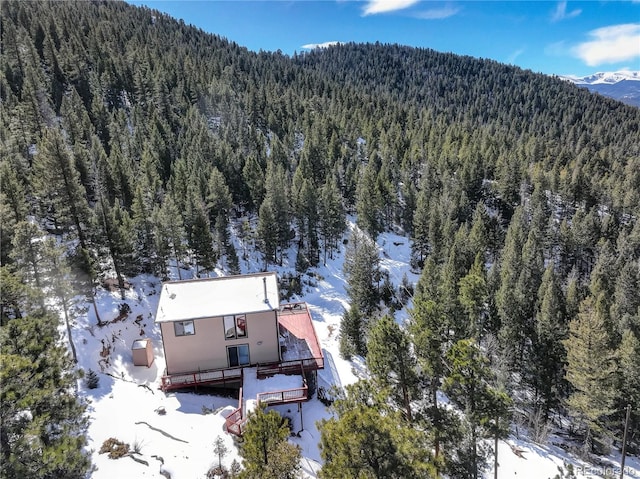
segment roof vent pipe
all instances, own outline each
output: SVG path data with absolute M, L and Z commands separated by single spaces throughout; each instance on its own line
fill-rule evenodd
M 267 281 L 266 277 L 263 277 L 264 295 L 264 303 L 268 303 L 267 290 Z

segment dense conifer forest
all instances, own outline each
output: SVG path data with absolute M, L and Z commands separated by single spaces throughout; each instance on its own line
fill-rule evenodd
M 546 424 L 566 416 L 585 455 L 620 447 L 626 405 L 631 405 L 630 444 L 637 453 L 640 436 L 640 110 L 578 88 L 559 79 L 484 60 L 395 45 L 345 44 L 289 56 L 276 52 L 254 52 L 154 11 L 117 2 L 5 2 L 1 4 L 0 147 L 2 414 L 2 477 L 83 477 L 88 461 L 80 454 L 83 404 L 73 402 L 73 344 L 68 356 L 57 344 L 49 310 L 54 305 L 68 324 L 71 298 L 80 292 L 91 302 L 93 289 L 106 276 L 115 276 L 122 289 L 127 276 L 147 272 L 164 279 L 169 264 L 189 265 L 205 276 L 217 266 L 236 273 L 240 255 L 230 240 L 231 227 L 255 241 L 266 266 L 282 263 L 285 252 L 295 245 L 298 273 L 324 261 L 344 238 L 347 215 L 354 215 L 360 228 L 349 240 L 346 265 L 351 303 L 340 328 L 343 354 L 365 356 L 372 378 L 345 392 L 336 404 L 336 417 L 323 424 L 324 477 L 351 477 L 355 467 L 374 477 L 477 477 L 488 457 L 478 440 L 502 436 L 511 421 L 526 421 L 542 435 Z M 418 285 L 396 284 L 378 273 L 373 240 L 388 229 L 407 235 L 412 241 L 414 268 L 423 273 Z M 362 438 L 348 435 L 347 422 L 384 438 L 366 458 L 352 456 Z M 392 314 L 411 299 L 410 322 L 399 327 Z M 444 392 L 464 414 L 452 415 L 439 404 L 438 392 Z M 408 441 L 425 447 L 407 450 Z

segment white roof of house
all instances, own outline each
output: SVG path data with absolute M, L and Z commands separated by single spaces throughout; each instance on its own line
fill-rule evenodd
M 276 310 L 279 306 L 279 296 L 276 276 L 275 272 L 261 273 L 181 281 L 175 281 L 164 283 L 161 292 L 155 321 L 156 323 L 213 317 L 235 314 L 249 313 Z

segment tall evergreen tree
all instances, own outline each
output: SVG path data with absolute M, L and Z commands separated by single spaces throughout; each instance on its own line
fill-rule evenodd
M 542 402 L 545 420 L 552 408 L 558 405 L 565 392 L 564 367 L 566 353 L 563 343 L 567 335 L 567 323 L 565 314 L 564 299 L 556 278 L 552 265 L 546 269 L 538 294 L 538 305 L 536 315 L 536 330 L 534 342 L 532 348 L 533 352 L 532 365 L 533 375 L 532 382 L 535 390 Z
M 365 319 L 355 303 L 349 309 L 345 309 L 340 324 L 340 340 L 339 347 L 341 356 L 346 359 L 350 359 L 355 354 L 365 356 L 367 351 L 367 347 L 365 325 Z
M 346 249 L 343 267 L 347 282 L 347 293 L 351 301 L 365 316 L 369 316 L 375 309 L 379 298 L 378 289 L 378 283 L 380 278 L 379 257 L 376 245 L 365 233 L 356 228 L 352 232 Z
M 372 326 L 368 336 L 366 361 L 374 383 L 384 389 L 388 390 L 396 405 L 403 410 L 403 414 L 409 423 L 413 422 L 411 402 L 416 400 L 419 396 L 418 378 L 416 370 L 416 360 L 412 353 L 409 335 L 395 321 L 391 316 L 385 315 Z
M 277 411 L 273 410 L 267 412 L 264 406 L 258 405 L 254 412 L 250 413 L 243 435 L 243 441 L 240 452 L 245 470 L 241 474 L 241 478 L 252 479 L 295 479 L 300 468 L 300 451 L 298 447 L 288 443 L 289 430 L 283 419 Z
M 329 175 L 320 192 L 319 216 L 320 228 L 320 233 L 323 240 L 324 258 L 325 264 L 327 259 L 327 251 L 332 258 L 332 252 L 337 246 L 338 240 L 342 234 L 346 226 L 346 220 L 345 213 L 337 183 L 333 175 Z
M 428 381 L 429 399 L 429 408 L 427 413 L 433 429 L 435 459 L 437 464 L 441 464 L 441 439 L 445 434 L 445 424 L 443 415 L 438 403 L 438 392 L 446 372 L 445 355 L 450 345 L 450 329 L 441 307 L 438 303 L 424 294 L 417 294 L 414 298 L 413 308 L 410 312 L 409 330 L 415 350 L 418 365 Z
M 98 225 L 98 233 L 102 241 L 106 246 L 113 265 L 123 301 L 126 293 L 125 287 L 124 276 L 129 273 L 135 273 L 136 269 L 135 260 L 134 239 L 131 219 L 127 211 L 118 203 L 112 206 L 108 204 L 105 197 L 101 194 L 100 200 L 96 206 L 96 214 Z
M 33 170 L 35 175 L 34 185 L 41 196 L 41 202 L 45 210 L 45 215 L 51 218 L 56 226 L 63 228 L 73 226 L 81 247 L 87 249 L 87 240 L 85 231 L 88 227 L 90 213 L 86 198 L 86 191 L 80 181 L 80 177 L 69 149 L 65 143 L 61 132 L 57 129 L 47 129 L 42 141 L 39 146 L 39 151 L 34 160 Z
M 383 205 L 376 182 L 377 178 L 377 169 L 376 162 L 372 160 L 365 166 L 361 166 L 362 172 L 361 178 L 357 185 L 357 197 L 356 201 L 357 223 L 359 227 L 375 240 L 379 234 L 383 231 L 384 227 L 382 215 Z
M 225 246 L 228 239 L 228 234 L 229 216 L 232 205 L 232 197 L 224 177 L 220 171 L 214 167 L 211 172 L 208 183 L 207 208 L 210 224 L 214 225 L 218 238 L 218 250 L 221 252 Z
M 87 421 L 84 406 L 73 392 L 76 378 L 65 348 L 60 345 L 56 329 L 59 322 L 51 313 L 40 313 L 10 321 L 0 328 L 0 395 L 1 404 L 0 453 L 2 457 L 2 478 L 50 478 L 59 477 L 83 479 L 88 474 L 90 462 L 85 450 Z
M 522 253 L 525 243 L 526 225 L 524 217 L 524 211 L 523 207 L 517 207 L 507 232 L 505 244 L 500 261 L 500 287 L 496 294 L 496 301 L 497 311 L 500 321 L 500 330 L 499 335 L 503 349 L 511 351 L 510 360 L 512 367 L 519 370 L 522 366 L 525 356 L 525 348 L 527 333 L 527 322 L 525 302 L 528 300 L 522 294 L 532 294 L 517 287 L 520 272 L 523 268 Z
M 33 281 L 33 286 L 41 291 L 45 284 L 44 273 L 46 267 L 44 266 L 43 249 L 42 241 L 44 233 L 37 225 L 27 221 L 21 221 L 16 225 L 11 254 L 11 258 L 14 262 L 14 266 L 27 281 Z
M 275 262 L 277 257 L 278 237 L 275 215 L 269 202 L 264 201 L 260 207 L 259 214 L 257 232 L 261 245 L 265 261 L 265 270 L 269 262 Z
M 482 253 L 478 253 L 473 265 L 466 276 L 459 280 L 459 301 L 468 316 L 469 320 L 466 330 L 468 331 L 468 337 L 479 339 L 484 332 L 484 323 L 487 313 L 487 304 L 488 294 Z
M 282 251 L 288 244 L 290 232 L 290 210 L 288 200 L 288 189 L 285 180 L 285 172 L 281 167 L 270 165 L 267 170 L 267 175 L 265 181 L 265 197 L 260 207 L 258 230 L 258 235 L 261 239 L 265 248 L 266 261 L 272 258 L 274 261 L 283 259 L 278 257 L 278 251 Z
M 472 340 L 460 340 L 453 345 L 447 353 L 448 372 L 443 383 L 443 390 L 464 412 L 468 434 L 458 447 L 458 452 L 456 477 L 477 479 L 485 466 L 487 458 L 481 439 L 492 437 L 496 434 L 508 435 L 508 431 L 500 431 L 498 425 L 499 419 L 507 417 L 510 403 L 510 398 L 504 393 L 491 386 L 492 374 L 488 366 L 488 361 L 476 343 Z
M 569 337 L 563 342 L 567 352 L 567 362 L 566 377 L 574 389 L 567 402 L 571 412 L 580 422 L 584 428 L 584 452 L 588 453 L 594 450 L 594 439 L 601 438 L 605 431 L 605 420 L 612 411 L 615 397 L 615 378 L 616 366 L 613 354 L 609 347 L 610 342 L 603 318 L 596 309 L 594 300 L 590 295 L 581 303 L 579 315 L 569 323 Z
M 320 446 L 323 465 L 318 477 L 330 479 L 337 477 L 348 479 L 375 478 L 403 479 L 408 478 L 433 478 L 433 470 L 425 431 L 412 428 L 403 421 L 399 412 L 381 411 L 369 403 L 368 393 L 353 385 L 347 388 L 347 396 L 334 404 L 338 416 L 320 422 L 319 427 L 321 433 Z
M 55 238 L 47 238 L 44 242 L 42 253 L 46 268 L 45 276 L 47 285 L 46 292 L 52 298 L 63 313 L 64 320 L 67 334 L 67 338 L 74 362 L 77 362 L 77 354 L 72 334 L 70 312 L 72 299 L 74 292 L 71 286 L 71 271 L 64 254 L 63 248 L 56 244 Z
M 620 360 L 618 387 L 618 396 L 616 404 L 619 411 L 624 411 L 627 406 L 631 406 L 629 432 L 629 438 L 637 437 L 640 432 L 640 340 L 636 334 L 631 330 L 627 330 L 623 332 L 622 339 L 618 351 L 618 356 Z
M 3 160 L 0 165 L 0 264 L 4 265 L 8 262 L 12 246 L 11 246 L 17 224 L 26 219 L 28 208 L 26 200 L 24 185 L 17 175 L 15 170 L 11 165 L 8 160 Z
M 213 239 L 209 220 L 204 202 L 195 188 L 190 188 L 189 193 L 187 213 L 188 222 L 187 233 L 187 243 L 195 261 L 196 265 L 196 275 L 203 271 L 208 271 L 214 268 L 217 257 L 213 247 Z

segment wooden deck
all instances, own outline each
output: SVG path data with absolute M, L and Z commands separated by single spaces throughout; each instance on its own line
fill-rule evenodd
M 296 361 L 304 360 L 308 369 L 313 367 L 311 360 L 318 360 L 315 369 L 321 369 L 324 367 L 322 350 L 314 327 L 310 312 L 306 303 L 301 302 L 299 303 L 290 303 L 282 305 L 279 310 L 277 317 L 280 330 L 280 334 L 284 339 L 284 345 L 288 350 L 284 351 L 282 357 L 283 362 Z
M 202 385 L 219 385 L 226 386 L 235 383 L 242 383 L 243 375 L 243 368 L 227 368 L 223 369 L 219 369 L 169 375 L 164 375 L 162 378 L 161 389 L 164 391 Z
M 302 387 L 282 390 L 269 391 L 258 393 L 256 399 L 258 404 L 262 403 L 268 406 L 295 403 L 300 403 L 308 400 L 308 387 L 302 364 L 298 362 L 298 373 L 301 377 L 302 381 Z M 246 407 L 243 395 L 243 388 L 240 388 L 239 395 L 239 407 L 231 412 L 225 419 L 226 431 L 237 436 L 242 436 L 246 424 L 248 420 L 248 416 L 246 412 Z

